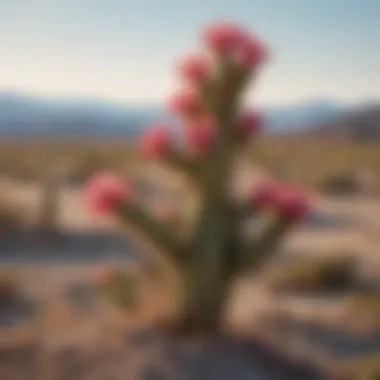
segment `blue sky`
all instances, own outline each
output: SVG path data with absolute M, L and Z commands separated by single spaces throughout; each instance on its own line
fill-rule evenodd
M 158 103 L 164 100 L 175 86 L 173 67 L 177 59 L 187 52 L 198 48 L 199 32 L 206 23 L 218 19 L 231 19 L 245 24 L 262 36 L 273 52 L 273 58 L 262 74 L 254 91 L 249 94 L 249 98 L 261 104 L 289 104 L 322 98 L 345 102 L 353 102 L 370 99 L 380 101 L 380 0 L 127 0 L 0 0 L 0 91 L 7 90 L 35 93 L 45 96 L 99 98 L 130 104 Z

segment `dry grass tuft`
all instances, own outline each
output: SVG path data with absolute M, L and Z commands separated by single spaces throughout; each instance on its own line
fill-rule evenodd
M 344 257 L 339 255 L 321 259 L 306 259 L 277 269 L 270 273 L 265 281 L 267 286 L 271 291 L 278 292 L 307 292 L 330 291 L 345 289 L 354 285 L 355 281 L 355 268 L 354 263 L 350 258 Z

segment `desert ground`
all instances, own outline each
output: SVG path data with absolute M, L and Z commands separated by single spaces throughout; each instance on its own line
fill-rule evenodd
M 57 263 L 47 258 L 45 262 L 32 260 L 35 249 L 19 242 L 17 246 L 25 251 L 18 254 L 20 258 L 16 261 L 8 260 L 7 245 L 2 245 L 0 269 L 17 280 L 24 293 L 38 301 L 41 306 L 38 315 L 31 323 L 1 326 L 1 338 L 0 379 L 37 379 L 83 379 L 87 378 L 100 379 L 139 378 L 136 371 L 141 372 L 148 361 L 159 365 L 164 358 L 159 353 L 157 341 L 137 351 L 123 340 L 121 331 L 134 331 L 147 328 L 166 303 L 167 293 L 158 291 L 159 287 L 149 278 L 145 279 L 144 295 L 149 301 L 144 303 L 138 318 L 133 314 L 120 314 L 108 308 L 86 287 L 97 270 L 110 260 L 117 260 L 118 265 L 129 265 L 128 257 L 108 255 L 106 243 L 98 260 L 84 260 L 78 263 L 69 255 L 67 259 Z M 246 276 L 237 283 L 232 294 L 228 323 L 247 334 L 266 330 L 261 327 L 270 324 L 272 316 L 276 327 L 279 316 L 306 323 L 311 322 L 330 327 L 346 325 L 349 330 L 352 326 L 352 319 L 348 318 L 341 299 L 332 297 L 279 296 L 269 293 L 262 285 L 262 274 L 283 262 L 302 257 L 321 257 L 337 253 L 355 257 L 361 277 L 374 283 L 378 280 L 380 271 L 380 259 L 378 252 L 380 241 L 380 198 L 364 196 L 328 197 L 317 193 L 312 195 L 315 201 L 315 215 L 304 225 L 295 230 L 287 239 L 276 256 L 260 273 Z M 58 228 L 69 233 L 89 233 L 93 236 L 124 233 L 112 220 L 95 220 L 86 210 L 83 203 L 82 189 L 63 186 L 59 189 Z M 14 180 L 2 179 L 1 186 L 14 201 L 28 208 L 31 224 L 39 209 L 39 187 L 33 183 L 20 183 Z M 311 356 L 334 357 L 342 352 L 331 352 L 331 347 L 308 342 L 297 342 L 298 337 L 275 338 L 273 326 L 268 331 L 267 340 L 283 348 L 290 345 L 295 347 L 293 355 L 306 361 Z M 29 347 L 31 343 L 37 358 L 35 369 L 27 374 L 21 370 L 14 372 L 19 359 L 8 356 L 10 347 Z M 240 187 L 243 193 L 261 174 L 248 175 L 248 171 L 241 171 Z M 83 370 L 86 360 L 94 366 L 98 363 L 99 371 Z M 171 366 L 167 365 L 165 378 L 177 378 Z M 80 355 L 83 364 L 75 364 Z M 52 364 L 60 356 L 61 364 Z M 146 374 L 141 379 L 156 378 Z M 111 249 L 122 250 L 123 244 Z M 49 249 L 56 249 L 57 245 L 48 245 Z M 73 373 L 64 370 L 73 367 Z M 93 249 L 86 246 L 81 249 Z

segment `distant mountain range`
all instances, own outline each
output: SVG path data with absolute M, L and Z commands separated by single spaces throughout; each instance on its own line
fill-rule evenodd
M 4 139 L 21 140 L 43 136 L 48 138 L 69 139 L 111 139 L 124 138 L 133 139 L 139 136 L 150 123 L 161 120 L 169 116 L 162 107 L 128 107 L 100 101 L 41 99 L 18 94 L 0 93 L 0 138 Z M 326 134 L 334 126 L 338 125 L 344 130 L 347 118 L 352 120 L 353 115 L 363 113 L 368 116 L 368 109 L 380 109 L 374 105 L 364 104 L 359 105 L 354 108 L 341 106 L 333 102 L 321 100 L 316 100 L 295 106 L 277 107 L 263 109 L 267 119 L 267 132 L 272 133 L 307 133 L 316 134 L 317 132 Z M 375 123 L 367 122 L 365 129 L 370 131 L 374 128 L 378 131 L 376 135 L 380 137 L 380 115 Z
M 103 102 L 87 101 L 39 99 L 22 95 L 5 93 L 0 95 L 0 138 L 23 139 L 42 136 L 51 138 L 86 139 L 100 139 L 108 138 L 112 139 L 123 137 L 133 138 L 139 135 L 145 126 L 160 116 L 161 112 L 158 108 L 136 108 L 120 106 Z
M 365 143 L 380 143 L 380 105 L 372 105 L 362 109 L 353 111 L 347 112 L 337 121 L 333 122 L 332 121 L 318 127 L 311 128 L 309 131 L 302 131 L 298 133 L 298 137 L 304 137 L 302 136 L 334 140 L 341 140 Z

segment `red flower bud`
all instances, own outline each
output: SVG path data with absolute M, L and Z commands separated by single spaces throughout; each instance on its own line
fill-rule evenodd
M 291 222 L 296 222 L 300 221 L 304 219 L 309 215 L 311 210 L 311 206 L 309 201 L 305 195 L 300 191 L 296 189 L 287 189 L 282 193 L 277 205 L 278 213 L 279 217 L 284 220 Z
M 186 90 L 175 94 L 169 101 L 169 106 L 170 110 L 174 113 L 185 117 L 186 118 L 192 118 L 201 114 L 202 112 L 202 105 L 200 97 L 198 93 L 194 91 L 190 90 Z
M 206 60 L 202 57 L 194 55 L 186 57 L 183 61 L 180 62 L 179 69 L 180 75 L 191 84 L 202 85 L 208 77 L 210 73 L 210 66 Z
M 185 137 L 188 144 L 191 150 L 198 154 L 202 154 L 206 153 L 214 141 L 216 137 L 216 133 L 215 122 L 210 118 L 204 118 L 206 119 L 199 120 L 195 122 L 190 123 L 187 127 L 185 133 Z
M 269 181 L 262 184 L 257 188 L 253 192 L 252 199 L 254 203 L 261 207 L 267 208 L 268 207 L 272 207 L 276 206 L 278 201 L 280 192 L 281 192 L 281 188 L 279 184 L 278 184 L 273 181 Z
M 266 61 L 268 57 L 268 53 L 267 48 L 255 37 L 247 36 L 241 40 L 236 52 L 236 58 L 237 64 L 241 67 L 246 70 L 253 70 L 257 68 L 261 65 Z
M 86 203 L 90 211 L 96 214 L 105 215 L 113 213 L 122 203 L 131 201 L 132 197 L 132 189 L 120 179 L 110 174 L 101 173 L 94 176 L 88 183 L 85 193 L 85 197 Z
M 244 34 L 240 28 L 233 24 L 224 22 L 222 22 L 209 27 L 204 33 L 204 40 L 206 45 L 212 52 L 218 56 L 224 56 L 232 53 L 238 45 L 243 37 Z
M 147 157 L 153 159 L 160 159 L 167 155 L 171 148 L 171 137 L 170 133 L 167 128 L 163 125 L 159 124 L 155 126 L 144 135 L 141 141 L 141 149 L 143 154 Z
M 256 135 L 262 130 L 263 124 L 263 115 L 256 111 L 251 111 L 241 115 L 241 116 L 237 122 L 237 129 L 238 133 L 243 135 L 245 136 L 253 134 Z

